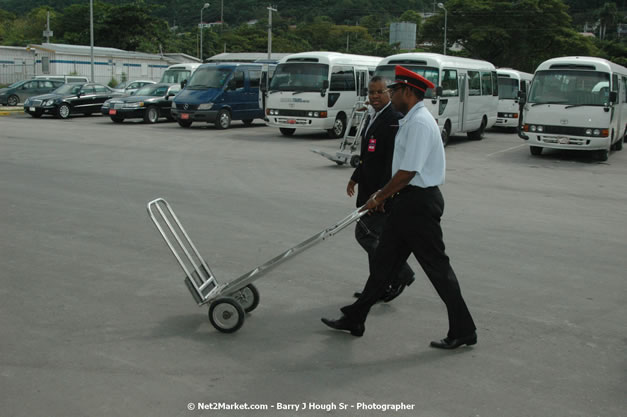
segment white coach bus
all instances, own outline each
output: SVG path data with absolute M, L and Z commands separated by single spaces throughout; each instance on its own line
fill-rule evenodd
M 497 68 L 498 86 L 498 91 L 499 101 L 497 118 L 495 126 L 506 128 L 517 128 L 519 124 L 519 91 L 528 92 L 533 76 L 534 75 L 508 68 Z
M 306 52 L 289 55 L 281 59 L 274 73 L 267 93 L 266 106 L 267 125 L 278 127 L 283 135 L 292 136 L 296 129 L 323 129 L 328 131 L 330 137 L 337 138 L 344 135 L 349 117 L 356 103 L 366 99 L 367 82 L 382 58 L 329 52 Z
M 621 66 L 601 58 L 583 56 L 554 58 L 541 63 L 536 70 L 528 95 L 520 96 L 524 105 L 522 130 L 518 134 L 529 143 L 531 155 L 540 155 L 544 148 L 595 151 L 598 159 L 602 161 L 607 160 L 611 149 L 618 150 L 622 149 L 627 127 L 627 69 Z
M 483 138 L 485 129 L 491 127 L 496 123 L 498 104 L 498 89 L 496 69 L 494 65 L 486 61 L 463 58 L 431 53 L 405 53 L 390 56 L 381 61 L 374 74 L 380 75 L 390 80 L 394 79 L 396 65 L 401 65 L 425 77 L 436 85 L 436 92 L 429 88 L 425 95 L 425 106 L 430 111 L 437 121 L 440 128 L 443 142 L 446 145 L 450 136 L 465 132 L 469 138 L 479 140 Z
M 163 74 L 161 78 L 160 83 L 180 83 L 184 81 L 188 81 L 192 74 L 202 63 L 181 63 L 169 66 Z

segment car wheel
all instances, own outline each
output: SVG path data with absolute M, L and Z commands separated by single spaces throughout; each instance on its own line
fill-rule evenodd
M 157 122 L 159 116 L 157 107 L 151 106 L 145 110 L 144 117 L 144 122 L 153 124 Z
M 280 128 L 280 131 L 282 135 L 287 136 L 291 136 L 295 133 L 295 129 L 291 128 Z
M 338 116 L 335 121 L 334 124 L 333 128 L 328 130 L 328 134 L 330 138 L 338 138 L 343 137 L 346 129 L 346 121 L 343 115 L 338 115 Z
M 70 109 L 69 105 L 64 103 L 65 104 L 61 104 L 57 109 L 57 114 L 59 118 L 64 119 L 65 119 L 69 118 L 70 114 Z
M 215 123 L 216 128 L 221 129 L 228 129 L 230 125 L 231 121 L 231 116 L 228 110 L 222 109 L 218 114 Z
M 116 123 L 122 123 L 124 119 L 124 117 L 122 116 L 110 116 L 111 120 Z
M 530 151 L 531 155 L 538 156 L 542 154 L 543 149 L 542 147 L 534 146 L 530 146 Z
M 178 124 L 182 127 L 184 128 L 188 128 L 192 125 L 192 121 L 186 120 L 178 120 Z
M 10 95 L 12 96 L 9 96 L 7 102 L 8 106 L 17 106 L 19 102 L 19 100 L 18 96 L 14 95 Z

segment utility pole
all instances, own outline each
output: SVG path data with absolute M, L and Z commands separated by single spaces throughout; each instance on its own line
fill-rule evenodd
M 268 60 L 271 60 L 272 44 L 272 11 L 277 12 L 277 9 L 272 7 L 273 6 L 268 6 L 267 8 L 269 12 L 269 16 L 268 35 Z
M 91 80 L 92 84 L 95 80 L 94 69 L 94 41 L 93 18 L 93 0 L 90 0 L 90 44 L 91 66 Z
M 51 31 L 50 30 L 50 24 L 49 19 L 50 21 L 50 13 L 48 10 L 47 15 L 47 19 L 46 28 L 43 33 L 43 35 L 46 39 L 46 43 L 50 43 L 50 37 L 53 36 L 53 32 Z

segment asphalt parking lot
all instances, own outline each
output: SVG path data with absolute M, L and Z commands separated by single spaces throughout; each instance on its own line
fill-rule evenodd
M 329 226 L 354 209 L 354 201 L 344 193 L 352 169 L 335 165 L 309 149 L 335 151 L 340 143 L 321 134 L 297 134 L 289 139 L 259 122 L 248 128 L 236 121 L 226 132 L 198 124 L 184 130 L 174 123 L 114 125 L 108 118 L 79 116 L 66 121 L 16 114 L 0 118 L 0 329 L 0 400 L 3 416 L 19 417 L 56 416 L 274 416 L 563 417 L 615 417 L 627 415 L 626 347 L 627 151 L 613 152 L 603 164 L 588 154 L 553 152 L 534 158 L 516 134 L 490 130 L 481 142 L 454 137 L 447 149 L 447 182 L 442 188 L 446 203 L 443 225 L 447 249 L 478 327 L 479 344 L 450 352 L 431 349 L 428 342 L 446 336 L 446 309 L 413 258 L 418 280 L 393 303 L 374 306 L 361 339 L 327 329 L 319 317 L 335 317 L 367 279 L 367 259 L 349 229 L 293 258 L 256 282 L 262 301 L 237 333 L 221 334 L 209 324 L 206 307 L 198 308 L 184 285 L 181 271 L 147 215 L 146 202 L 161 196 L 168 200 L 218 279 L 228 282 Z

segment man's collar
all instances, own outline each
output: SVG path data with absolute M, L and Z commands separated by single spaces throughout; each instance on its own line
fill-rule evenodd
M 403 118 L 399 120 L 399 125 L 401 125 L 408 121 L 414 113 L 418 111 L 420 108 L 424 108 L 425 107 L 423 99 L 415 104 Z

